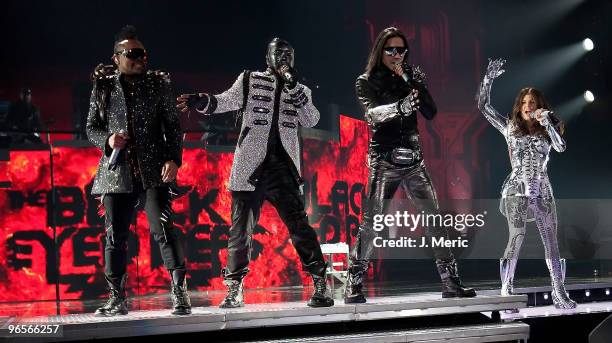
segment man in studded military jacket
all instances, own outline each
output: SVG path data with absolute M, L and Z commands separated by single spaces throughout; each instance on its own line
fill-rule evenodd
M 115 43 L 113 60 L 117 68 L 98 67 L 94 75 L 94 82 L 86 128 L 89 140 L 103 152 L 94 181 L 92 194 L 101 195 L 105 213 L 106 242 L 105 247 L 105 276 L 110 288 L 110 295 L 106 304 L 96 310 L 97 316 L 111 316 L 128 313 L 125 290 L 127 259 L 127 243 L 129 230 L 139 198 L 143 195 L 146 199 L 145 208 L 150 229 L 160 248 L 162 259 L 172 278 L 172 298 L 174 306 L 174 314 L 189 314 L 191 306 L 186 289 L 186 273 L 184 253 L 172 221 L 171 192 L 169 185 L 176 178 L 182 155 L 182 142 L 181 131 L 174 103 L 168 73 L 147 70 L 147 54 L 143 45 L 135 35 L 133 27 L 127 26 L 119 35 Z
M 287 41 L 276 38 L 269 43 L 266 59 L 268 69 L 263 72 L 242 72 L 230 89 L 218 95 L 202 93 L 181 95 L 178 99 L 178 108 L 185 112 L 194 109 L 203 114 L 208 114 L 238 111 L 241 115 L 241 129 L 235 152 L 230 176 L 229 189 L 232 193 L 232 223 L 228 243 L 228 262 L 223 274 L 229 292 L 219 307 L 239 307 L 244 305 L 242 280 L 248 272 L 252 232 L 258 220 L 263 201 L 268 200 L 276 209 L 288 229 L 293 244 L 301 260 L 303 269 L 313 276 L 315 291 L 307 305 L 315 307 L 333 306 L 333 300 L 327 295 L 325 275 L 326 266 L 315 231 L 308 223 L 300 190 L 303 181 L 300 175 L 301 153 L 298 126 L 312 127 L 318 122 L 320 114 L 313 104 L 310 89 L 298 82 L 293 68 L 294 51 Z

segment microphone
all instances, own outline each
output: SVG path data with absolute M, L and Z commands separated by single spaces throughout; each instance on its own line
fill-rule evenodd
M 108 168 L 108 169 L 112 171 L 116 169 L 118 157 L 121 150 L 120 148 L 114 148 L 109 159 Z M 118 133 L 122 134 L 125 132 L 122 130 Z
M 289 84 L 290 82 L 290 84 L 294 82 L 293 77 L 294 76 L 290 73 L 289 72 L 289 66 L 285 65 L 281 65 L 280 70 L 282 75 Z
M 402 78 L 405 82 L 410 84 L 411 83 L 408 75 L 409 66 L 406 65 L 401 63 L 396 62 L 395 65 L 398 65 L 402 67 L 402 69 L 404 72 L 401 76 Z
M 551 114 L 553 114 L 553 112 L 549 110 L 544 110 L 541 114 L 543 118 L 544 119 L 540 122 L 537 122 L 542 126 L 548 126 L 551 122 L 549 119 Z M 532 119 L 536 119 L 536 111 L 534 111 L 529 113 L 529 117 Z
M 553 112 L 548 110 L 544 110 L 541 114 L 545 119 L 550 115 L 548 114 L 552 114 Z M 536 111 L 533 111 L 529 113 L 529 117 L 532 119 L 536 119 Z

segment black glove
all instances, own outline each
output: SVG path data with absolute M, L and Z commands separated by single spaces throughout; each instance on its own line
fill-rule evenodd
M 106 78 L 115 74 L 117 68 L 113 65 L 105 65 L 101 63 L 100 64 L 96 66 L 96 67 L 91 75 L 91 79 L 94 80 Z
M 203 111 L 206 107 L 207 106 L 209 101 L 209 97 L 207 95 L 201 96 L 198 94 L 189 94 L 189 96 L 186 102 L 187 107 L 193 109 L 195 109 L 199 111 Z
M 419 104 L 420 100 L 418 98 L 417 92 L 414 88 L 405 98 L 401 99 L 398 103 L 398 111 L 403 115 L 408 116 L 416 112 L 419 108 Z

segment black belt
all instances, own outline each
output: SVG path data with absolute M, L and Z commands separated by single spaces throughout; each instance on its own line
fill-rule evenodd
M 416 164 L 422 160 L 422 154 L 420 150 L 416 150 L 407 148 L 395 148 L 394 150 L 378 154 L 381 157 L 388 162 L 398 166 L 408 166 Z

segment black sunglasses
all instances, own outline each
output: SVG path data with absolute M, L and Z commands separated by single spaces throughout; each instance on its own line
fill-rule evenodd
M 386 55 L 389 56 L 395 56 L 396 54 L 403 55 L 407 52 L 408 49 L 405 47 L 385 47 L 383 50 Z
M 141 48 L 134 48 L 127 50 L 123 50 L 115 53 L 115 55 L 122 55 L 129 59 L 135 60 L 136 59 L 141 59 L 139 58 L 146 59 L 147 57 L 147 53 L 145 49 Z

